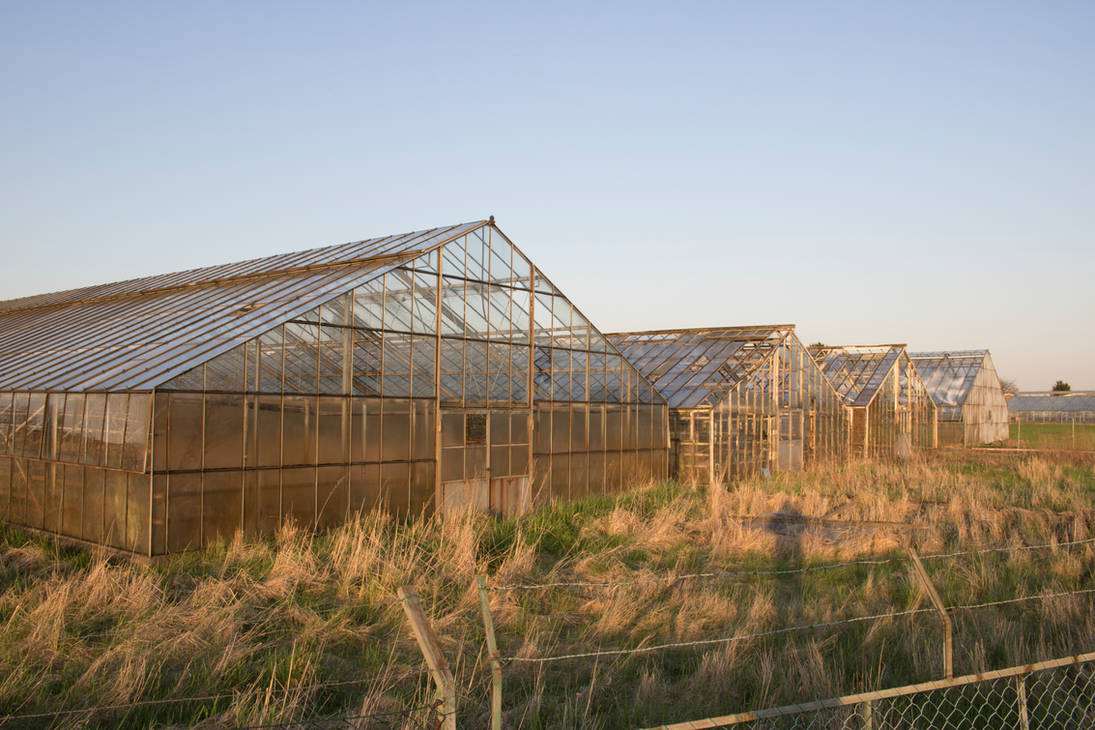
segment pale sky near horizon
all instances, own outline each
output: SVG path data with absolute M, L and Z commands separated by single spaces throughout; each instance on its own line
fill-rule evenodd
M 856 343 L 907 342 L 913 350 L 991 348 L 998 370 L 1025 389 L 1047 389 L 1060 377 L 1077 389 L 1095 389 L 1095 3 L 495 3 L 93 3 L 7 2 L 0 4 L 0 228 L 2 299 L 494 216 L 502 228 L 602 331 L 792 322 L 805 342 Z

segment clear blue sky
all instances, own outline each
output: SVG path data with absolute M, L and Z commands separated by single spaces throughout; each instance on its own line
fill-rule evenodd
M 0 6 L 0 187 L 1 299 L 496 215 L 502 227 L 603 330 L 793 321 L 804 340 L 832 343 L 908 342 L 913 349 L 990 347 L 1002 374 L 1036 390 L 1064 377 L 1076 388 L 1095 388 L 1095 3 L 516 3 L 60 3 L 5 1 Z

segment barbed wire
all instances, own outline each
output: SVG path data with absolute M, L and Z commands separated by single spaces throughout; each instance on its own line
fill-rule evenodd
M 329 723 L 342 723 L 359 720 L 392 717 L 403 717 L 430 710 L 436 711 L 442 706 L 443 701 L 439 699 L 431 703 L 392 711 L 381 711 L 351 715 L 343 715 L 327 718 L 318 718 L 310 720 L 296 720 L 280 722 L 238 726 L 239 730 L 258 730 L 270 728 L 283 728 L 306 727 Z M 452 710 L 436 713 L 440 715 L 447 715 L 452 714 Z
M 501 657 L 501 661 L 509 663 L 545 663 L 574 659 L 641 654 L 669 649 L 724 644 L 794 632 L 827 628 L 861 622 L 906 616 L 923 613 L 936 613 L 936 608 L 924 608 L 897 612 L 892 612 L 825 622 L 787 627 L 749 634 L 707 639 L 673 642 L 642 647 L 600 650 L 545 657 Z M 1044 600 L 1057 597 L 1095 593 L 1095 588 L 1035 595 L 982 603 L 950 606 L 946 610 L 969 610 L 1033 600 Z
M 312 608 L 299 606 L 295 607 L 288 606 L 284 607 L 256 607 L 267 612 L 279 608 L 285 610 L 298 610 L 312 613 L 318 616 L 327 618 L 339 612 L 367 608 L 384 608 L 402 604 L 403 600 L 397 597 L 363 604 L 347 604 L 331 606 L 320 608 Z M 81 640 L 103 638 L 117 635 L 122 628 L 117 627 L 111 630 L 87 634 L 83 633 L 77 634 L 65 634 L 62 638 Z M 134 638 L 141 638 L 139 634 L 134 634 Z
M 136 700 L 131 702 L 25 714 L 0 716 L 0 726 L 9 722 L 67 716 L 75 714 L 105 712 L 149 706 L 155 706 L 193 702 L 212 702 L 234 698 L 255 693 L 238 692 L 171 698 Z M 357 678 L 359 679 L 339 680 L 287 687 L 286 691 L 312 692 L 333 687 L 359 685 L 373 681 L 373 678 Z
M 495 586 L 488 586 L 486 590 L 494 592 L 516 590 L 541 590 L 562 587 L 617 587 L 659 583 L 673 583 L 688 580 L 719 577 L 755 577 L 792 575 L 839 568 L 863 565 L 882 565 L 904 560 L 896 557 L 884 559 L 867 559 L 799 568 L 759 570 L 723 570 L 665 576 L 657 576 L 617 581 L 561 581 L 538 584 L 506 584 Z
M 794 575 L 826 570 L 864 565 L 874 566 L 907 561 L 906 556 L 881 559 L 865 559 L 798 568 L 759 570 L 723 570 L 615 581 L 557 581 L 537 584 L 517 583 L 488 586 L 487 590 L 492 592 L 546 590 L 556 588 L 610 588 L 659 583 L 670 584 L 687 580 L 723 577 L 754 577 Z M 993 552 L 1007 552 L 1015 550 L 1035 550 L 1095 543 L 1095 538 L 1024 546 L 995 547 L 973 550 L 922 555 L 921 560 L 927 560 Z
M 1044 594 L 1039 594 L 976 604 L 959 605 L 948 607 L 948 610 L 969 610 L 1035 600 L 1044 600 L 1058 597 L 1089 594 L 1095 593 L 1095 588 L 1089 589 L 1079 589 L 1072 591 L 1066 591 Z
M 1095 538 L 1090 538 L 1086 539 L 1030 545 L 995 547 L 947 553 L 941 553 L 925 555 L 920 556 L 922 560 L 954 557 L 995 552 L 1007 552 L 1019 550 L 1036 550 L 1071 546 L 1091 543 L 1095 543 Z
M 935 613 L 935 608 L 923 608 L 851 618 L 834 621 L 780 628 L 768 631 L 736 636 L 675 642 L 632 648 L 600 650 L 545 657 L 500 657 L 501 661 L 513 663 L 545 663 L 566 660 L 607 656 L 629 655 L 654 652 L 669 649 L 732 643 L 752 639 L 799 631 L 811 630 L 867 621 L 899 617 L 923 613 Z

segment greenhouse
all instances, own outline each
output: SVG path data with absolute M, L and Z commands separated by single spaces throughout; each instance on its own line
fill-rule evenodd
M 520 513 L 539 500 L 615 491 L 667 472 L 669 412 L 663 399 L 496 226 L 492 219 L 0 303 L 0 518 L 10 523 L 145 555 L 161 555 L 233 537 L 269 534 L 288 520 L 314 529 L 337 524 L 359 510 L 378 508 L 412 516 L 450 510 L 481 509 L 504 515 Z
M 833 347 L 819 345 L 810 347 L 811 352 L 832 384 L 851 408 L 850 455 L 860 457 L 877 458 L 908 457 L 914 448 L 932 448 L 936 446 L 936 407 L 911 361 L 904 345 L 856 346 Z
M 938 441 L 939 445 L 961 445 L 972 446 L 1008 440 L 1008 407 L 999 378 L 988 350 L 910 353 L 910 357 L 920 377 L 937 407 Z
M 1009 399 L 1007 405 L 1011 418 L 1021 423 L 1064 423 L 1095 424 L 1095 391 L 1049 391 L 1047 392 L 1022 392 Z
M 766 470 L 801 470 L 804 466 L 840 459 L 845 455 L 848 417 L 844 403 L 797 337 L 791 324 L 762 326 L 652 331 L 609 334 L 609 339 L 661 393 L 670 407 L 671 470 L 677 478 L 690 483 L 712 483 L 741 478 Z

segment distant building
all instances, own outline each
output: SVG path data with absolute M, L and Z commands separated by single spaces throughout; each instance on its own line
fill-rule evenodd
M 1048 392 L 1024 392 L 1016 395 L 1007 402 L 1010 416 L 1024 422 L 1095 423 L 1095 391 L 1067 391 L 1063 392 L 1052 391 Z
M 871 346 L 811 346 L 810 351 L 826 376 L 851 408 L 851 455 L 869 458 L 902 457 L 909 455 L 914 447 L 931 448 L 936 445 L 936 407 L 902 344 Z
M 910 357 L 938 408 L 938 436 L 940 445 L 964 445 L 969 446 L 999 442 L 1008 439 L 1008 405 L 990 354 L 988 350 L 910 353 Z

